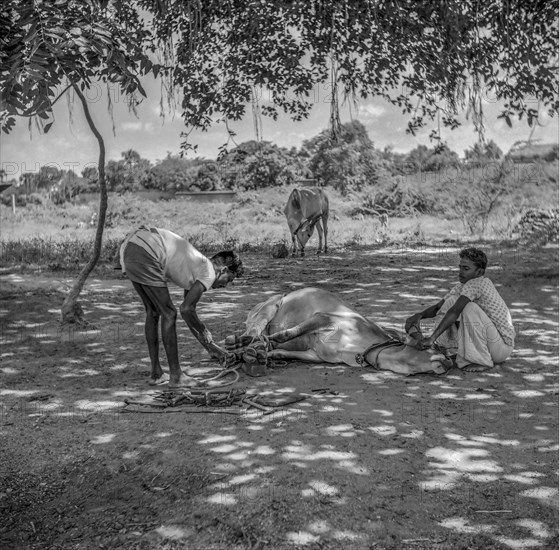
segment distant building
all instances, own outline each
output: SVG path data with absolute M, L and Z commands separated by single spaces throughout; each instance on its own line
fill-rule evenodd
M 515 163 L 530 163 L 538 160 L 547 162 L 551 162 L 559 158 L 559 143 L 532 143 L 520 142 L 512 146 L 510 150 L 506 156 Z

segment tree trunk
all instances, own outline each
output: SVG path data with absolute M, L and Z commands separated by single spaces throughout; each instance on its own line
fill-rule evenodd
M 96 127 L 93 121 L 85 98 L 76 84 L 73 87 L 81 102 L 83 107 L 85 116 L 91 130 L 97 139 L 99 146 L 98 171 L 98 182 L 100 190 L 100 197 L 99 212 L 95 237 L 92 254 L 90 259 L 79 274 L 62 305 L 61 312 L 61 321 L 64 323 L 75 323 L 80 324 L 84 323 L 83 310 L 77 300 L 89 275 L 96 265 L 100 257 L 102 245 L 102 240 L 107 208 L 107 191 L 105 179 L 105 147 L 103 139 Z

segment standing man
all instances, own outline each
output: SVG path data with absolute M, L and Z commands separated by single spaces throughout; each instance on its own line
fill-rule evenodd
M 493 367 L 495 363 L 503 363 L 513 351 L 515 334 L 509 309 L 489 278 L 484 275 L 487 264 L 487 256 L 482 250 L 475 248 L 467 248 L 460 251 L 459 274 L 459 284 L 453 287 L 443 300 L 419 313 L 414 314 L 406 320 L 405 331 L 411 335 L 417 334 L 421 337 L 420 320 L 428 318 L 443 316 L 431 336 L 419 340 L 418 346 L 421 350 L 432 347 L 435 342 L 456 353 L 455 363 L 457 367 L 469 372 L 483 372 Z
M 243 266 L 238 254 L 232 251 L 222 251 L 208 259 L 186 240 L 169 230 L 142 226 L 128 235 L 120 247 L 120 263 L 143 302 L 146 311 L 145 332 L 151 363 L 151 386 L 169 382 L 169 388 L 195 385 L 197 381 L 180 370 L 176 329 L 177 312 L 168 289 L 168 280 L 184 289 L 184 299 L 180 309 L 181 315 L 196 338 L 215 360 L 223 360 L 228 353 L 214 343 L 211 334 L 197 316 L 196 306 L 203 293 L 212 288 L 223 288 L 235 278 L 243 275 Z M 170 376 L 164 373 L 160 365 L 159 354 L 158 326 L 161 318 L 162 339 L 169 365 Z

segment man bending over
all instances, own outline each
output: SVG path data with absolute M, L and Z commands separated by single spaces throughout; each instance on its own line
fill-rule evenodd
M 418 346 L 421 350 L 431 347 L 435 342 L 456 353 L 455 363 L 457 367 L 469 372 L 482 372 L 493 367 L 495 363 L 503 363 L 513 351 L 515 334 L 509 309 L 489 278 L 484 275 L 487 264 L 486 253 L 476 248 L 467 248 L 460 251 L 459 274 L 459 284 L 453 287 L 443 300 L 419 313 L 414 314 L 406 320 L 405 329 L 410 335 L 417 334 L 421 335 L 420 321 L 427 318 L 442 317 L 431 336 L 420 339 Z
M 128 235 L 120 247 L 120 263 L 143 302 L 146 312 L 145 333 L 151 364 L 151 386 L 168 382 L 170 388 L 192 385 L 197 382 L 180 370 L 176 329 L 177 312 L 170 295 L 168 287 L 169 280 L 184 290 L 184 299 L 180 309 L 181 315 L 196 338 L 215 360 L 222 360 L 228 353 L 214 343 L 211 334 L 198 317 L 196 306 L 203 293 L 212 288 L 221 288 L 243 274 L 243 266 L 238 254 L 232 251 L 222 251 L 208 259 L 186 240 L 169 230 L 142 226 Z M 158 325 L 161 318 L 162 339 L 169 365 L 170 377 L 162 372 L 159 357 Z

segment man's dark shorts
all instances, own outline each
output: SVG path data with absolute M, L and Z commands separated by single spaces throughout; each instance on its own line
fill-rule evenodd
M 168 286 L 166 277 L 164 272 L 164 268 L 157 259 L 143 248 L 133 243 L 127 243 L 123 256 L 126 274 L 131 281 L 141 284 L 156 287 L 164 287 Z

